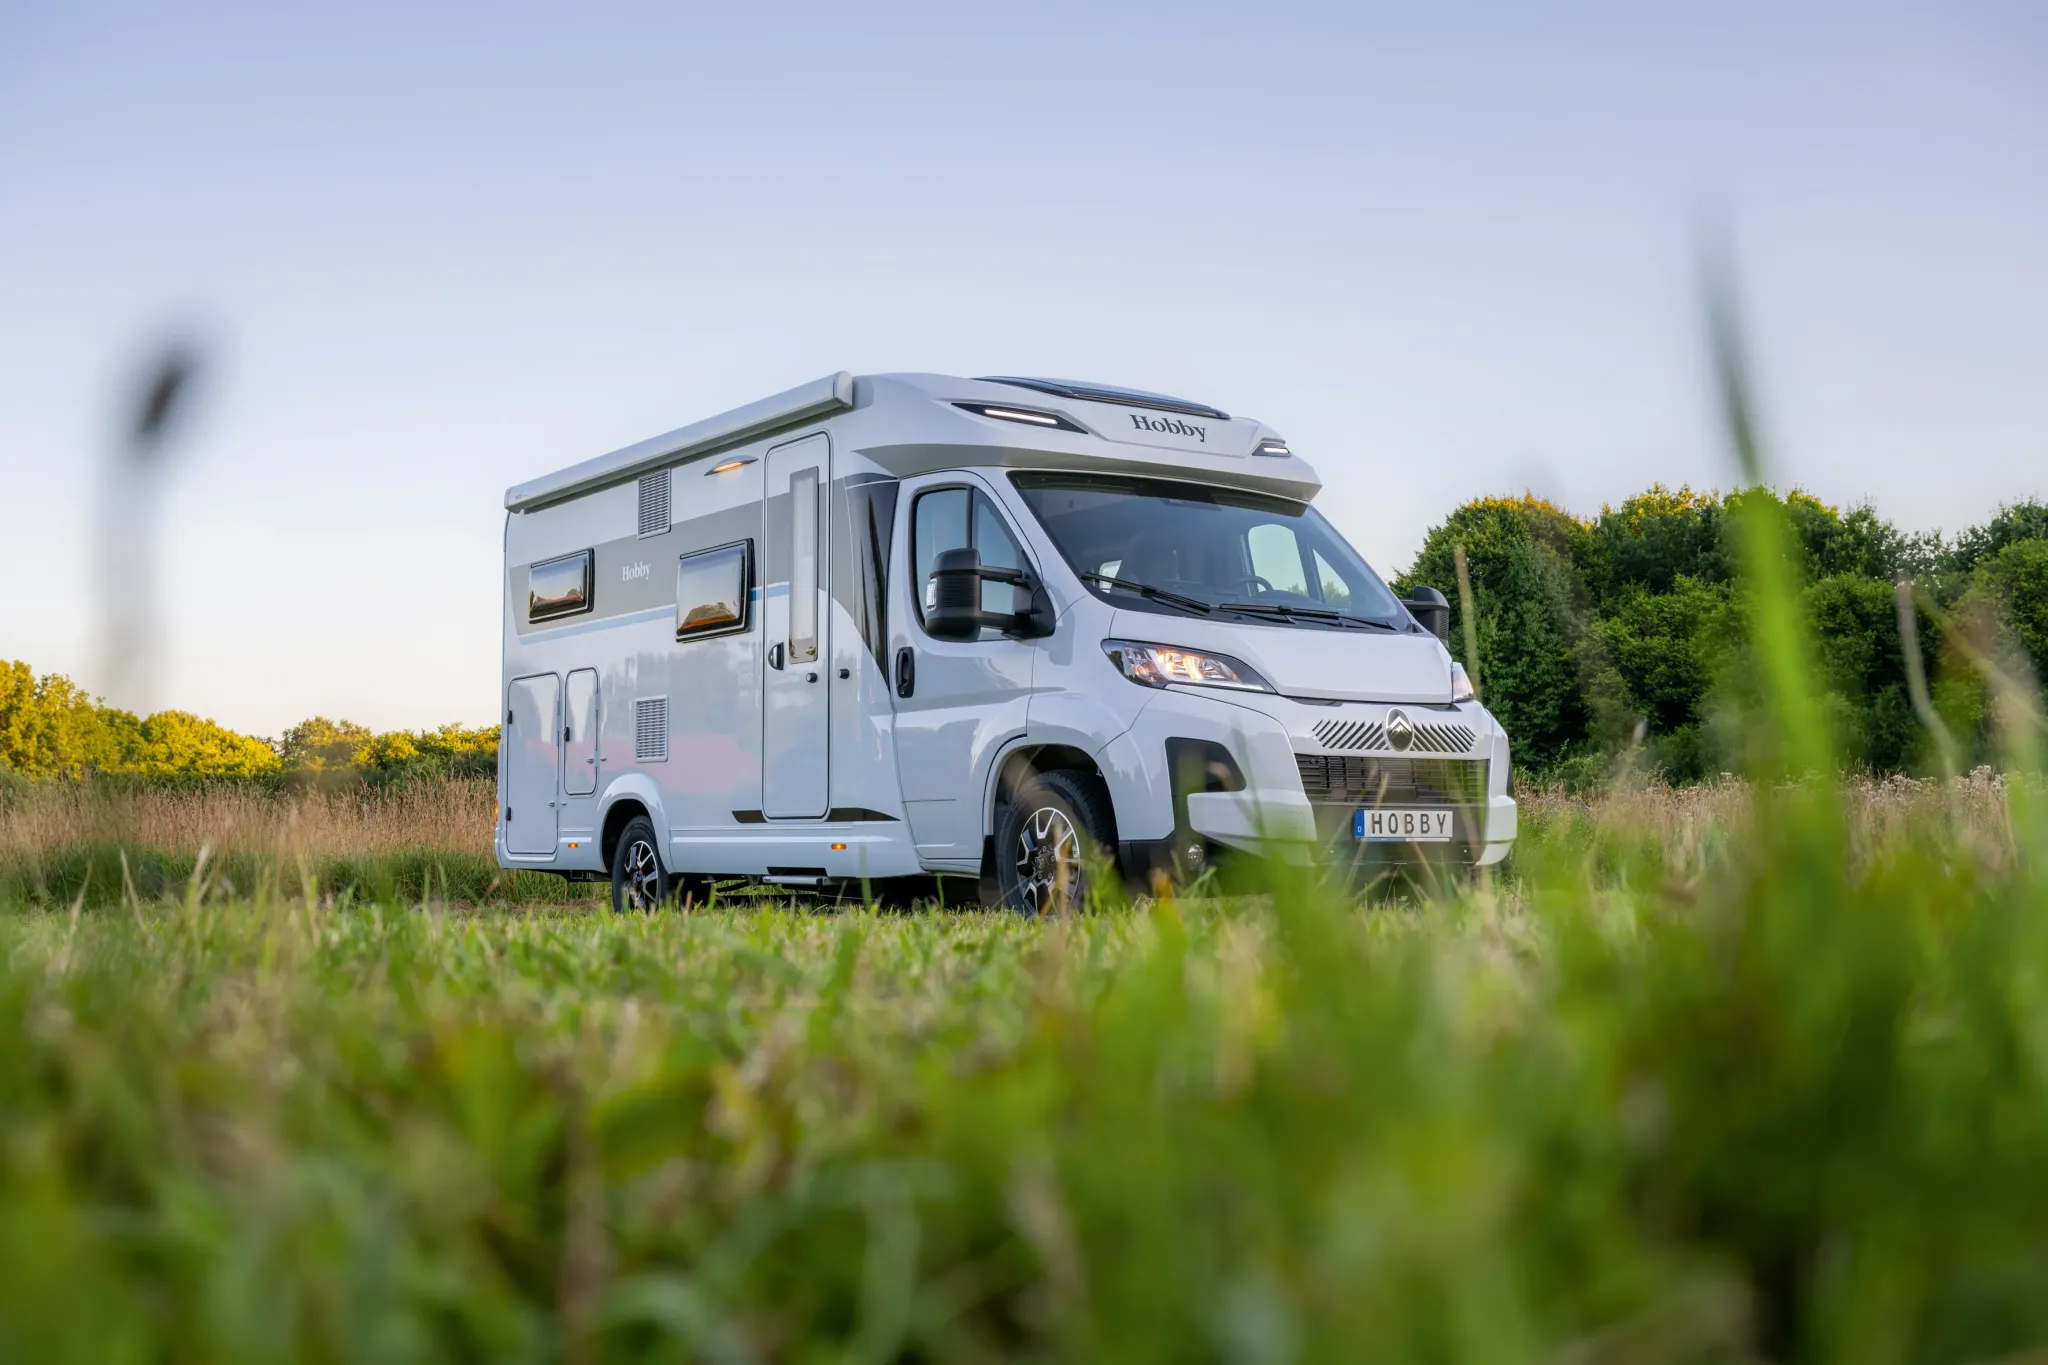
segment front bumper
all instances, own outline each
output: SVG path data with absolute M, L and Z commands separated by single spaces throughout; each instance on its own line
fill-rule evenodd
M 1122 840 L 1188 850 L 1204 844 L 1293 861 L 1370 855 L 1380 861 L 1432 856 L 1467 865 L 1491 865 L 1506 857 L 1516 835 L 1517 807 L 1506 791 L 1508 753 L 1505 735 L 1487 712 L 1473 704 L 1439 708 L 1359 703 L 1316 705 L 1265 694 L 1222 694 L 1165 688 L 1103 755 Z M 1449 845 L 1361 844 L 1351 836 L 1354 812 L 1376 806 L 1449 808 L 1454 814 L 1454 836 Z M 1163 755 L 1169 738 L 1215 742 L 1229 751 L 1244 780 L 1238 790 L 1176 790 Z M 1433 748 L 1397 752 L 1386 740 L 1388 715 L 1396 709 L 1422 719 Z

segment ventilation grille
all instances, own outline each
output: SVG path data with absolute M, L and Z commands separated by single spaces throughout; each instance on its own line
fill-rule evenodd
M 671 477 L 669 471 L 665 470 L 641 478 L 638 485 L 638 536 L 645 537 L 665 533 L 671 527 Z
M 1484 760 L 1377 758 L 1296 753 L 1297 763 L 1305 794 L 1312 803 L 1350 806 L 1371 805 L 1443 805 L 1476 806 L 1485 803 L 1488 766 Z
M 1325 720 L 1316 724 L 1313 729 L 1314 736 L 1326 749 L 1360 751 L 1387 751 L 1393 749 L 1384 726 L 1377 722 Z M 1412 736 L 1406 748 L 1411 751 L 1453 754 L 1470 753 L 1476 740 L 1476 733 L 1465 725 L 1416 722 L 1412 724 Z
M 634 741 L 635 761 L 641 763 L 665 761 L 667 757 L 667 698 L 661 697 L 637 699 L 635 707 L 635 726 Z
M 1323 721 L 1314 726 L 1313 734 L 1325 748 L 1343 750 L 1363 750 L 1387 747 L 1384 727 L 1376 722 L 1363 722 Z

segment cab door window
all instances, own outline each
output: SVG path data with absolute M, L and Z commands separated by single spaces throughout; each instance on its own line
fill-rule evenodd
M 980 491 L 958 486 L 927 491 L 919 496 L 913 508 L 911 553 L 916 576 L 919 617 L 935 603 L 932 570 L 939 554 L 950 549 L 975 548 L 984 566 L 1020 569 L 1029 567 L 1017 542 L 992 500 Z M 1012 615 L 1024 605 L 1014 585 L 983 582 L 981 589 L 983 610 Z M 983 628 L 981 639 L 1002 638 L 999 631 Z

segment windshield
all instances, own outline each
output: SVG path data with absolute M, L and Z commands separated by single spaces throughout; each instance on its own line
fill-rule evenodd
M 1166 480 L 1100 475 L 1018 473 L 1012 479 L 1065 560 L 1091 590 L 1118 605 L 1177 614 L 1223 613 L 1280 624 L 1408 629 L 1408 617 L 1392 593 L 1364 561 L 1312 507 L 1282 498 Z

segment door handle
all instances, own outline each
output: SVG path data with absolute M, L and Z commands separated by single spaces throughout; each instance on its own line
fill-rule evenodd
M 898 697 L 909 698 L 914 694 L 915 674 L 914 653 L 911 647 L 905 646 L 899 649 L 896 659 L 896 689 Z
M 768 654 L 768 664 L 770 668 L 779 671 L 783 669 L 784 645 L 780 641 L 770 646 Z

